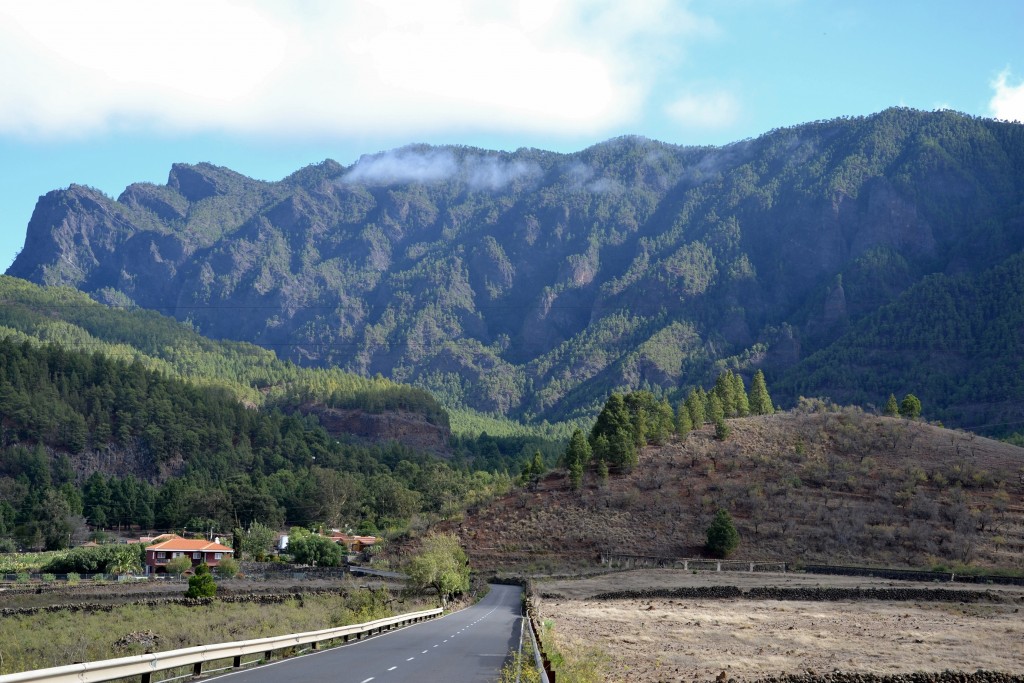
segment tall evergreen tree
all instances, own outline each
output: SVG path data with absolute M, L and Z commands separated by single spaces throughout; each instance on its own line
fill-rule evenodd
M 733 392 L 735 403 L 735 415 L 738 417 L 747 417 L 750 413 L 749 401 L 742 376 L 738 373 L 732 374 L 733 388 Z
M 725 419 L 726 415 L 720 398 L 717 392 L 710 392 L 708 399 L 708 418 L 712 423 L 716 423 Z
M 711 393 L 718 398 L 725 417 L 736 417 L 737 402 L 735 391 L 735 387 L 732 370 L 728 370 L 719 374 L 714 388 Z
M 676 433 L 681 437 L 685 437 L 693 428 L 692 419 L 687 404 L 685 402 L 678 404 L 676 419 Z
M 663 443 L 676 431 L 675 426 L 675 416 L 671 406 L 667 398 L 663 398 L 659 404 L 654 429 L 651 436 L 654 443 Z
M 774 407 L 768 391 L 763 371 L 759 370 L 754 375 L 751 386 L 749 400 L 751 413 L 755 415 L 769 415 L 774 413 Z
M 894 417 L 899 414 L 899 406 L 894 394 L 890 394 L 883 411 L 884 415 Z
M 691 389 L 685 402 L 685 404 L 693 429 L 700 429 L 706 421 L 706 400 L 702 394 L 703 390 L 699 388 Z
M 575 464 L 579 464 L 584 468 L 589 464 L 592 454 L 592 449 L 590 444 L 581 429 L 577 428 L 574 431 L 570 439 L 563 456 L 563 464 L 566 468 L 571 470 Z

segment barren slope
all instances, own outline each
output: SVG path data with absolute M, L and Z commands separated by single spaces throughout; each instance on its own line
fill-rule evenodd
M 733 434 L 722 443 L 714 440 L 709 428 L 689 435 L 686 439 L 643 450 L 639 466 L 627 475 L 612 475 L 604 485 L 589 471 L 582 492 L 571 491 L 563 471 L 549 474 L 534 491 L 517 491 L 485 507 L 473 510 L 456 527 L 477 569 L 515 567 L 540 570 L 594 564 L 602 555 L 623 554 L 692 558 L 701 554 L 707 526 L 717 508 L 726 508 L 733 516 L 742 540 L 734 559 L 921 567 L 941 562 L 1024 569 L 1024 449 L 969 434 L 920 423 L 871 415 L 848 408 L 830 411 L 799 411 L 730 421 Z

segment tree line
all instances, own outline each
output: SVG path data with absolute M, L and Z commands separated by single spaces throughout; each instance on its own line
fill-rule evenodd
M 242 406 L 231 393 L 214 387 L 198 387 L 148 368 L 139 361 L 117 361 L 103 355 L 7 338 L 0 339 L 0 538 L 9 546 L 52 549 L 66 547 L 85 524 L 99 528 L 132 527 L 202 531 L 224 530 L 258 521 L 271 525 L 325 523 L 330 525 L 361 524 L 369 531 L 403 524 L 416 514 L 452 515 L 463 507 L 507 490 L 512 484 L 508 473 L 471 470 L 469 461 L 447 462 L 396 444 L 375 446 L 333 438 L 314 417 Z M 119 474 L 101 474 L 92 463 L 101 459 L 127 464 Z
M 719 375 L 713 388 L 693 387 L 686 399 L 673 409 L 666 397 L 658 398 L 650 391 L 636 391 L 625 394 L 611 393 L 587 436 L 581 429 L 575 430 L 562 456 L 562 465 L 568 469 L 572 487 L 581 488 L 584 470 L 593 465 L 599 477 L 606 478 L 611 471 L 626 472 L 638 465 L 639 451 L 645 445 L 663 443 L 673 435 L 682 436 L 709 423 L 715 424 L 716 438 L 725 439 L 728 435 L 727 418 L 772 414 L 775 410 L 762 371 L 758 370 L 753 377 L 749 393 L 740 374 L 727 370 Z

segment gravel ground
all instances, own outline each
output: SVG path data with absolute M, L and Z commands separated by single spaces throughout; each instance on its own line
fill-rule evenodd
M 958 589 L 992 590 L 995 601 L 978 603 L 886 602 L 870 600 L 825 602 L 733 599 L 722 600 L 652 599 L 594 600 L 590 596 L 611 591 L 727 585 L 747 590 L 755 586 L 875 588 L 950 588 L 950 584 L 915 583 L 849 577 L 723 573 L 687 573 L 674 570 L 643 570 L 573 581 L 539 582 L 538 591 L 546 596 L 537 605 L 541 619 L 553 620 L 556 640 L 562 648 L 583 651 L 594 647 L 608 656 L 608 678 L 614 681 L 708 681 L 721 677 L 744 680 L 812 673 L 817 676 L 837 671 L 879 675 L 952 670 L 973 672 L 979 668 L 1024 676 L 1024 589 L 1012 587 L 956 585 Z

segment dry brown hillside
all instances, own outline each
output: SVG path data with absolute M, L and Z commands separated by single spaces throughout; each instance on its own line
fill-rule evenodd
M 855 408 L 831 409 L 810 402 L 801 410 L 769 416 L 730 420 L 732 434 L 723 442 L 715 441 L 710 427 L 642 452 L 639 465 L 630 474 L 612 475 L 604 485 L 589 471 L 582 491 L 572 491 L 564 471 L 551 472 L 534 490 L 517 490 L 485 507 L 472 510 L 455 526 L 477 570 L 508 568 L 549 570 L 595 563 L 603 552 L 670 557 L 701 556 L 707 526 L 718 507 L 728 509 L 743 539 L 733 559 L 922 567 L 938 563 L 1024 569 L 1024 448 L 918 422 L 867 414 Z

